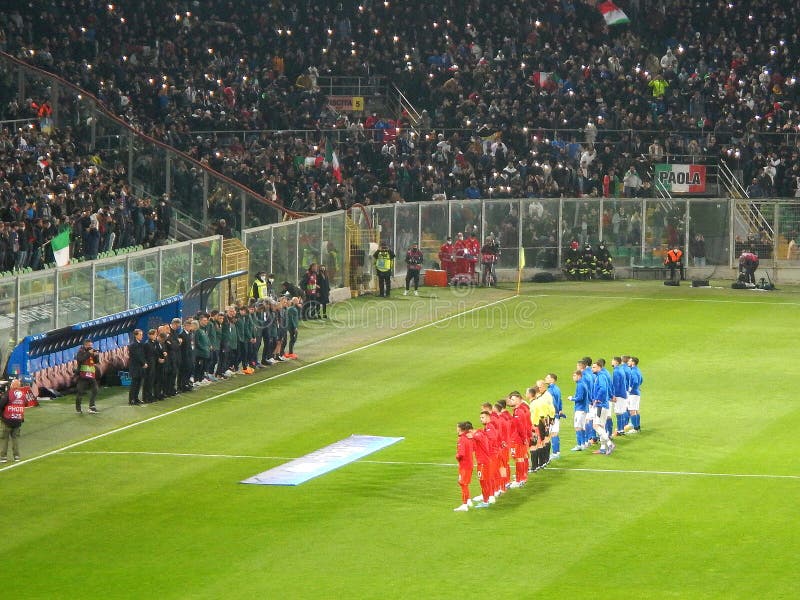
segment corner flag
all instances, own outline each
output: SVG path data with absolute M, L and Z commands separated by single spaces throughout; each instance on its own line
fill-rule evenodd
M 525 252 L 524 247 L 520 246 L 519 251 L 519 258 L 518 262 L 519 266 L 518 268 L 517 289 L 517 295 L 519 295 L 521 287 L 521 277 L 522 271 L 525 267 Z
M 54 254 L 56 264 L 59 266 L 65 266 L 69 264 L 70 260 L 70 229 L 65 229 L 51 240 L 52 249 Z

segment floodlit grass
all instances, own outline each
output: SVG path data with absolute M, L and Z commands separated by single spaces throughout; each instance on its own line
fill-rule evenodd
M 794 434 L 800 413 L 793 366 L 800 320 L 800 289 L 762 293 L 721 289 L 666 288 L 657 282 L 527 284 L 518 298 L 512 290 L 438 291 L 438 298 L 362 299 L 333 307 L 332 322 L 303 324 L 297 350 L 302 359 L 198 390 L 172 402 L 129 408 L 121 390 L 104 390 L 98 415 L 74 416 L 70 397 L 29 410 L 21 441 L 26 462 L 0 471 L 0 485 L 6 509 L 5 563 L 15 574 L 4 578 L 4 594 L 11 598 L 457 598 L 471 597 L 634 598 L 796 598 L 794 563 L 799 550 L 800 479 Z M 610 457 L 568 451 L 575 444 L 570 420 L 562 421 L 562 459 L 487 510 L 452 513 L 460 498 L 454 463 L 456 421 L 478 421 L 479 405 L 526 387 L 549 370 L 558 373 L 565 398 L 574 391 L 569 375 L 581 355 L 610 357 L 623 353 L 639 355 L 644 376 L 641 435 L 621 439 Z M 241 486 L 241 480 L 355 433 L 405 437 L 405 441 L 297 487 Z

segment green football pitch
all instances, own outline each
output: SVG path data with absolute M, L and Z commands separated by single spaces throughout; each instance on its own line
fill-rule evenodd
M 123 387 L 102 390 L 98 415 L 75 415 L 72 395 L 28 410 L 21 440 L 23 460 L 0 469 L 3 510 L 3 598 L 592 598 L 795 598 L 800 587 L 793 569 L 800 551 L 800 473 L 796 439 L 800 415 L 794 359 L 800 328 L 800 288 L 763 292 L 661 286 L 660 282 L 616 282 L 525 284 L 519 297 L 514 290 L 425 290 L 421 297 L 364 298 L 333 306 L 330 321 L 303 323 L 297 348 L 300 359 L 206 387 L 172 400 L 142 407 L 128 407 Z M 478 422 L 480 404 L 528 386 L 549 371 L 557 372 L 570 418 L 571 372 L 582 355 L 606 358 L 627 353 L 639 356 L 643 374 L 641 434 L 620 438 L 612 456 L 570 452 L 575 440 L 570 420 L 562 421 L 562 458 L 487 509 L 453 513 L 460 500 L 454 456 L 458 420 Z M 403 441 L 296 487 L 241 485 L 240 481 L 353 434 L 404 437 Z

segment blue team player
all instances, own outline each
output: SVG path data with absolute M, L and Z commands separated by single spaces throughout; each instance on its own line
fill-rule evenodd
M 587 390 L 587 394 L 591 397 L 591 391 L 593 387 L 596 376 L 591 370 L 592 358 L 587 356 L 578 361 L 576 368 L 582 370 L 582 380 Z M 584 430 L 585 430 L 584 443 L 584 449 L 598 441 L 594 432 L 594 413 L 589 410 L 586 416 Z
M 544 381 L 548 384 L 548 390 L 551 395 L 554 409 L 554 417 L 550 427 L 550 433 L 552 452 L 549 459 L 556 459 L 560 458 L 560 419 L 567 418 L 563 411 L 563 407 L 561 391 L 557 384 L 557 375 L 553 373 L 548 373 L 545 377 Z
M 574 425 L 576 433 L 577 444 L 571 451 L 583 451 L 587 446 L 587 441 L 585 430 L 585 426 L 586 418 L 589 406 L 589 391 L 583 378 L 583 370 L 577 369 L 572 375 L 572 379 L 576 386 L 575 394 L 567 398 L 575 404 L 574 415 Z
M 598 358 L 596 362 L 602 367 L 598 375 L 604 377 L 609 390 L 611 390 L 611 397 L 613 400 L 613 380 L 612 375 L 606 367 L 606 361 L 602 358 Z M 613 424 L 611 410 L 611 405 L 609 405 L 609 415 L 607 420 L 604 424 L 607 433 L 610 438 L 613 434 Z
M 600 449 L 595 452 L 597 454 L 609 455 L 615 447 L 608 434 L 605 426 L 610 414 L 610 408 L 611 390 L 608 384 L 608 378 L 600 373 L 603 369 L 602 365 L 597 361 L 592 364 L 592 371 L 595 375 L 595 379 L 591 394 L 591 409 L 594 414 L 594 429 L 600 441 L 601 445 Z
M 616 356 L 612 359 L 613 370 L 612 385 L 612 399 L 614 403 L 614 410 L 617 424 L 616 435 L 624 435 L 627 422 L 628 398 L 628 384 L 626 372 L 622 357 Z
M 628 408 L 630 415 L 630 421 L 633 428 L 630 432 L 640 432 L 640 389 L 643 382 L 643 377 L 641 372 L 638 367 L 639 361 L 638 357 L 631 356 L 628 362 L 630 369 L 630 382 L 629 380 L 630 389 L 628 397 Z

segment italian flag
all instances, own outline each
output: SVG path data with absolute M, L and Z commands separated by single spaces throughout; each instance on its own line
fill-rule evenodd
M 330 140 L 326 138 L 326 144 L 325 161 L 327 165 L 331 167 L 333 176 L 338 183 L 342 183 L 342 178 L 340 166 L 337 155 Z
M 630 21 L 626 14 L 617 6 L 609 0 L 598 5 L 598 9 L 601 13 L 607 25 L 610 26 L 625 24 L 629 23 Z
M 552 72 L 545 72 L 537 71 L 532 74 L 531 79 L 536 86 L 540 88 L 554 88 L 561 80 L 558 75 Z
M 65 229 L 51 240 L 52 248 L 57 266 L 65 266 L 69 264 L 70 260 L 70 229 Z

